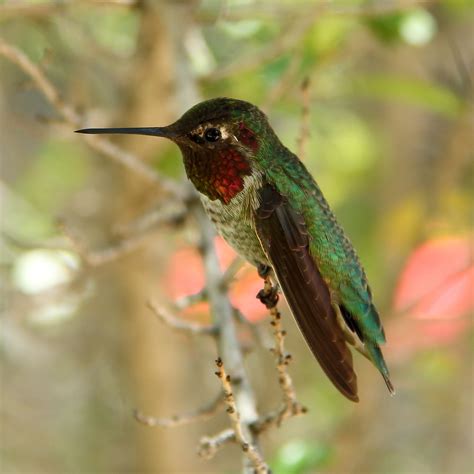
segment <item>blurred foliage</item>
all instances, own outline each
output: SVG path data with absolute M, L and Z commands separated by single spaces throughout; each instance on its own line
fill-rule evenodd
M 397 9 L 378 2 L 230 1 L 205 0 L 198 2 L 142 2 L 133 8 L 105 2 L 28 2 L 24 11 L 17 6 L 23 2 L 0 2 L 0 35 L 23 50 L 33 62 L 41 66 L 65 99 L 81 108 L 89 125 L 162 125 L 166 107 L 177 117 L 190 105 L 187 89 L 197 97 L 233 96 L 261 105 L 283 142 L 294 151 L 301 131 L 303 101 L 300 84 L 309 77 L 309 134 L 304 159 L 354 243 L 365 266 L 387 330 L 386 354 L 399 395 L 389 400 L 379 379 L 367 362 L 356 356 L 362 400 L 359 406 L 348 406 L 316 369 L 290 320 L 288 344 L 297 361 L 291 369 L 299 395 L 311 412 L 286 425 L 263 444 L 277 474 L 321 472 L 466 473 L 472 469 L 472 251 L 473 154 L 472 131 L 473 8 L 469 0 L 438 2 Z M 2 319 L 2 412 L 3 421 L 2 472 L 153 472 L 141 451 L 152 435 L 137 433 L 129 412 L 143 399 L 138 387 L 142 374 L 129 356 L 150 344 L 134 323 L 139 299 L 124 276 L 141 277 L 163 298 L 182 296 L 181 290 L 197 291 L 202 281 L 191 223 L 185 230 L 159 229 L 147 243 L 153 252 L 136 272 L 120 262 L 94 271 L 81 264 L 55 225 L 56 218 L 65 217 L 91 247 L 100 247 L 121 234 L 115 228 L 161 202 L 158 190 L 142 188 L 146 198 L 126 184 L 134 178 L 120 175 L 116 166 L 102 160 L 66 125 L 57 123 L 58 116 L 19 68 L 1 58 L 0 111 L 2 122 Z M 163 360 L 180 360 L 180 371 L 158 368 L 143 384 L 159 379 L 160 387 L 146 396 L 158 400 L 162 414 L 198 406 L 183 379 L 211 392 L 216 388 L 201 353 L 211 360 L 210 350 L 157 329 L 153 346 Z M 420 248 L 436 246 L 439 237 L 462 241 L 466 252 L 460 281 L 440 279 L 432 308 L 464 307 L 457 313 L 442 310 L 435 321 L 407 311 L 397 298 L 399 285 L 423 289 L 430 276 L 449 274 L 449 259 L 436 252 L 421 263 Z M 238 453 L 217 458 L 214 464 L 197 464 L 194 448 L 201 426 L 185 431 L 159 433 L 167 448 L 159 447 L 162 470 L 234 472 Z M 164 174 L 178 178 L 184 173 L 176 147 L 152 145 L 142 156 Z M 241 302 L 250 320 L 262 319 L 253 296 L 255 282 L 244 271 L 231 291 L 235 302 Z M 268 377 L 254 377 L 259 401 L 275 401 L 275 386 Z M 154 78 L 147 73 L 164 55 L 155 53 L 161 44 L 169 48 L 169 65 Z M 264 357 L 249 356 L 249 366 L 258 374 L 274 371 Z M 147 115 L 157 123 L 129 124 L 129 117 Z M 141 95 L 165 90 L 168 104 Z M 205 319 L 206 306 L 185 316 Z M 162 82 L 170 74 L 175 80 L 171 86 Z M 224 262 L 229 262 L 228 250 L 220 250 Z M 420 305 L 426 294 L 416 293 Z
M 79 147 L 75 146 L 69 141 L 60 141 L 52 139 L 43 145 L 36 155 L 36 160 L 17 181 L 14 190 L 27 200 L 34 203 L 38 210 L 46 212 L 55 216 L 61 209 L 62 204 L 67 196 L 78 191 L 85 181 L 87 174 L 87 163 L 86 156 Z
M 292 440 L 279 449 L 274 465 L 274 470 L 276 473 L 293 474 L 302 474 L 312 472 L 323 469 L 330 461 L 332 453 L 331 447 L 317 442 L 312 443 L 302 440 Z
M 410 80 L 389 76 L 382 76 L 372 75 L 368 77 L 361 77 L 355 78 L 353 86 L 356 93 L 360 93 L 396 101 L 405 101 L 410 104 L 422 106 L 426 108 L 430 111 L 451 117 L 457 117 L 461 111 L 460 109 L 466 105 L 462 97 L 445 87 L 438 85 L 415 80 Z

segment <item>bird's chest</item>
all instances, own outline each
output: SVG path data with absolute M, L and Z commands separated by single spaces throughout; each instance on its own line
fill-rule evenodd
M 264 254 L 259 240 L 256 233 L 253 220 L 254 213 L 259 204 L 257 198 L 257 194 L 256 190 L 261 180 L 255 176 L 249 176 L 244 178 L 244 185 L 242 190 L 227 203 L 218 200 L 211 200 L 205 195 L 201 193 L 201 200 L 206 211 L 209 217 L 214 224 L 218 232 L 235 251 L 251 263 L 256 266 L 261 263 L 268 264 L 267 258 Z

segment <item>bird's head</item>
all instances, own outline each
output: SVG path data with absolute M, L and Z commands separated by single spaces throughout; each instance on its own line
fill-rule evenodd
M 244 178 L 263 169 L 259 159 L 261 149 L 269 139 L 274 138 L 274 133 L 269 124 L 266 117 L 256 106 L 241 100 L 226 98 L 217 98 L 202 102 L 192 107 L 179 119 L 170 125 L 163 127 L 125 128 L 93 128 L 77 130 L 78 133 L 97 134 L 136 134 L 168 138 L 176 143 L 182 151 L 187 175 L 199 191 L 212 199 L 218 199 L 227 204 L 244 186 Z

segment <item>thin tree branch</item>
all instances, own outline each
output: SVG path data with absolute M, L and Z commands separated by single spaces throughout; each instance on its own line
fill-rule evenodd
M 200 439 L 200 444 L 198 450 L 198 455 L 203 458 L 207 460 L 212 459 L 220 448 L 227 444 L 231 442 L 235 442 L 235 434 L 234 429 L 228 428 L 211 437 L 206 436 Z M 221 397 L 222 400 L 222 394 Z
M 243 258 L 239 256 L 236 256 L 228 267 L 224 272 L 221 279 L 221 285 L 227 289 L 234 279 L 239 270 L 242 268 L 245 262 Z
M 184 414 L 180 414 L 167 418 L 159 418 L 145 415 L 137 410 L 134 411 L 134 415 L 137 421 L 145 425 L 153 427 L 157 426 L 162 427 L 173 427 L 205 420 L 213 416 L 224 403 L 221 392 L 220 394 L 208 404 L 192 412 Z
M 150 234 L 148 231 L 153 227 L 166 224 L 173 225 L 181 224 L 188 212 L 186 207 L 169 206 L 165 208 L 155 211 L 152 217 L 151 213 L 144 216 L 143 221 L 139 219 L 136 223 L 130 224 L 125 228 L 119 228 L 117 233 L 123 233 L 126 229 L 129 234 L 121 237 L 121 240 L 102 249 L 96 250 L 87 249 L 80 240 L 65 223 L 62 219 L 58 219 L 57 224 L 61 232 L 67 239 L 70 243 L 73 250 L 91 267 L 97 267 L 118 259 L 130 253 L 143 245 Z
M 306 154 L 306 148 L 310 134 L 310 95 L 309 91 L 310 87 L 310 82 L 308 77 L 303 80 L 301 85 L 302 103 L 303 104 L 302 109 L 301 125 L 300 134 L 298 140 L 298 155 L 300 159 L 304 161 Z
M 25 53 L 14 46 L 9 44 L 0 37 L 0 54 L 21 68 L 32 80 L 45 97 L 61 116 L 65 121 L 75 126 L 81 126 L 81 117 L 76 110 L 62 100 L 57 90 L 38 67 L 27 57 Z
M 75 128 L 80 128 L 84 126 L 85 121 L 83 116 L 72 106 L 64 101 L 61 97 L 58 91 L 45 75 L 41 69 L 36 65 L 19 49 L 0 38 L 0 54 L 18 66 L 30 77 L 41 92 L 66 123 Z M 109 140 L 95 135 L 84 135 L 83 138 L 92 148 L 150 182 L 154 183 L 160 186 L 162 190 L 167 192 L 182 200 L 187 198 L 189 193 L 181 184 L 171 179 L 160 175 L 152 168 L 141 161 L 134 155 L 124 150 L 113 143 Z
M 208 300 L 207 288 L 203 288 L 203 289 L 196 293 L 182 297 L 175 301 L 175 306 L 179 311 L 193 305 Z M 234 258 L 234 259 L 221 277 L 221 285 L 223 290 L 227 290 L 229 286 L 234 279 L 236 274 L 244 264 L 244 260 L 239 256 Z
M 204 264 L 206 283 L 206 289 L 214 320 L 219 329 L 217 340 L 217 352 L 226 362 L 227 370 L 232 373 L 234 384 L 234 398 L 240 417 L 241 424 L 244 435 L 251 443 L 255 443 L 254 435 L 249 427 L 258 419 L 255 399 L 250 382 L 247 376 L 243 362 L 243 354 L 237 337 L 232 306 L 226 289 L 222 285 L 222 274 L 219 268 L 219 262 L 214 244 L 214 231 L 201 205 L 196 203 L 192 209 L 195 215 L 202 238 L 201 248 Z M 246 456 L 244 462 L 244 472 L 251 472 L 252 467 Z
M 130 253 L 140 247 L 146 240 L 149 236 L 149 234 L 138 234 L 122 240 L 115 245 L 112 245 L 99 250 L 88 250 L 80 240 L 62 220 L 58 220 L 58 226 L 63 234 L 67 237 L 71 244 L 72 249 L 83 259 L 86 264 L 92 267 L 97 267 L 116 260 Z
M 172 315 L 167 309 L 160 305 L 157 305 L 154 301 L 149 301 L 147 305 L 158 319 L 175 330 L 196 335 L 207 335 L 216 336 L 218 333 L 218 328 L 214 325 L 204 325 L 184 320 Z
M 264 100 L 262 107 L 263 110 L 271 110 L 274 104 L 283 97 L 289 95 L 289 90 L 295 86 L 301 67 L 303 61 L 302 54 L 300 49 L 296 49 L 296 51 L 292 54 L 288 65 L 278 80 L 268 91 Z
M 288 372 L 288 366 L 292 359 L 291 355 L 286 352 L 284 346 L 284 339 L 286 335 L 286 331 L 282 329 L 281 320 L 281 315 L 277 307 L 278 298 L 275 297 L 275 288 L 272 284 L 269 273 L 264 278 L 264 287 L 259 296 L 262 302 L 266 302 L 272 319 L 271 324 L 274 329 L 273 333 L 275 342 L 275 346 L 271 349 L 275 357 L 279 383 L 283 396 L 283 402 L 280 408 L 259 419 L 256 423 L 252 425 L 252 429 L 258 434 L 266 430 L 272 425 L 280 426 L 282 421 L 290 417 L 300 415 L 307 412 L 307 408 L 303 406 L 297 401 L 294 386 L 291 377 Z M 274 304 L 270 304 L 273 300 Z
M 227 374 L 222 360 L 218 357 L 216 364 L 218 369 L 216 373 L 222 384 L 224 392 L 224 399 L 227 406 L 227 410 L 235 435 L 236 442 L 240 444 L 242 450 L 252 463 L 257 473 L 266 473 L 270 472 L 269 468 L 256 446 L 255 446 L 244 432 L 244 428 L 241 422 L 240 416 L 234 397 L 231 382 L 231 377 Z
M 71 247 L 67 245 L 67 241 L 64 237 L 48 239 L 43 241 L 32 241 L 26 240 L 20 237 L 11 235 L 8 231 L 2 230 L 1 234 L 0 234 L 2 238 L 13 246 L 21 250 L 32 250 L 36 249 L 49 250 L 71 252 Z
M 267 337 L 267 332 L 264 332 L 260 324 L 249 321 L 245 316 L 238 308 L 234 307 L 234 316 L 237 321 L 248 328 L 252 334 L 255 340 L 263 347 L 267 347 L 268 345 L 266 335 Z
M 178 299 L 174 303 L 174 305 L 177 310 L 182 310 L 187 308 L 193 305 L 207 300 L 207 292 L 205 288 L 196 293 L 184 296 Z
M 184 203 L 173 201 L 156 209 L 154 209 L 140 216 L 136 219 L 124 225 L 119 226 L 115 230 L 115 234 L 121 237 L 126 237 L 140 233 L 143 233 L 155 228 L 164 224 L 175 225 L 177 226 L 183 223 L 188 214 L 188 210 Z
M 215 322 L 219 328 L 218 347 L 218 352 L 226 361 L 228 370 L 232 372 L 234 379 L 240 381 L 235 390 L 235 396 L 238 408 L 245 423 L 250 423 L 258 418 L 255 405 L 254 396 L 243 365 L 243 361 L 233 319 L 233 310 L 226 290 L 222 286 L 222 274 L 219 268 L 219 262 L 214 244 L 214 230 L 204 210 L 200 204 L 196 204 L 193 209 L 202 237 L 201 251 L 203 256 L 206 281 L 206 290 Z

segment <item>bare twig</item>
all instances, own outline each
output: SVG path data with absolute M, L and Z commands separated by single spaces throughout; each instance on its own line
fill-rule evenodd
M 291 377 L 288 372 L 288 366 L 292 359 L 291 354 L 285 352 L 284 345 L 284 339 L 286 335 L 286 331 L 282 329 L 281 322 L 281 314 L 276 307 L 270 311 L 272 318 L 271 323 L 274 329 L 275 345 L 272 352 L 274 353 L 276 360 L 278 375 L 278 379 L 283 395 L 284 404 L 280 410 L 278 417 L 276 421 L 278 426 L 287 417 L 304 413 L 307 411 L 296 399 L 296 394 Z
M 238 308 L 234 307 L 234 316 L 237 321 L 248 328 L 252 334 L 254 338 L 262 347 L 268 347 L 268 341 L 267 343 L 268 336 L 267 332 L 263 330 L 263 328 L 260 324 L 249 321 L 245 316 Z
M 215 336 L 219 329 L 213 325 L 204 325 L 184 320 L 172 315 L 167 309 L 160 305 L 157 305 L 155 302 L 149 301 L 147 305 L 159 320 L 160 320 L 170 327 L 178 331 L 189 333 L 195 335 L 208 335 Z
M 207 288 L 203 288 L 203 289 L 196 293 L 179 298 L 175 303 L 175 307 L 179 310 L 181 310 L 200 302 L 208 300 Z M 221 286 L 223 290 L 227 290 L 228 287 L 235 277 L 236 273 L 237 273 L 244 263 L 243 259 L 238 255 L 231 263 L 224 273 L 221 277 Z
M 173 427 L 205 420 L 213 416 L 217 412 L 224 402 L 220 393 L 217 397 L 208 404 L 192 412 L 177 415 L 167 418 L 159 418 L 145 415 L 137 410 L 134 411 L 134 415 L 137 421 L 145 425 L 153 427 L 157 426 L 162 427 Z
M 262 106 L 262 109 L 267 111 L 271 110 L 274 104 L 289 94 L 289 90 L 294 87 L 303 61 L 301 49 L 297 48 L 291 56 L 289 63 L 285 70 L 275 84 L 268 89 L 267 93 Z
M 61 97 L 58 91 L 45 75 L 41 69 L 36 65 L 19 49 L 0 38 L 0 54 L 18 66 L 30 77 L 41 92 L 59 114 L 64 121 L 75 128 L 81 128 L 84 124 L 85 120 L 74 107 L 64 101 Z M 181 184 L 171 179 L 160 175 L 152 168 L 141 161 L 134 155 L 124 150 L 113 143 L 109 140 L 95 135 L 85 135 L 83 138 L 92 148 L 99 152 L 150 182 L 157 184 L 165 191 L 180 199 L 185 199 L 188 193 Z
M 203 458 L 208 460 L 212 459 L 220 448 L 229 443 L 235 441 L 235 434 L 234 429 L 228 428 L 211 437 L 206 436 L 201 439 L 200 444 L 198 450 L 198 455 Z M 222 394 L 221 397 L 222 400 Z
M 81 118 L 77 111 L 63 101 L 60 96 L 57 90 L 46 77 L 39 67 L 34 64 L 23 52 L 14 46 L 9 44 L 0 37 L 0 54 L 21 68 L 33 81 L 46 98 L 57 111 L 65 121 L 76 126 L 80 126 L 81 122 Z
M 279 383 L 283 396 L 283 402 L 280 408 L 259 419 L 256 423 L 252 425 L 252 429 L 257 433 L 261 433 L 267 429 L 272 425 L 280 426 L 281 422 L 290 417 L 306 413 L 307 409 L 298 402 L 292 380 L 288 372 L 288 366 L 292 359 L 290 354 L 286 353 L 284 346 L 284 339 L 286 335 L 286 331 L 282 329 L 281 322 L 281 315 L 278 309 L 277 303 L 278 299 L 276 297 L 275 304 L 270 305 L 269 311 L 272 318 L 271 324 L 274 329 L 275 346 L 271 349 L 275 356 Z M 264 276 L 264 287 L 259 297 L 264 302 L 266 297 L 274 298 L 275 290 L 272 284 L 270 275 Z
M 29 250 L 36 249 L 49 250 L 70 252 L 71 250 L 70 246 L 68 246 L 65 238 L 61 236 L 60 238 L 56 237 L 42 241 L 32 241 L 26 240 L 21 237 L 16 236 L 12 235 L 6 230 L 2 230 L 0 236 L 6 241 L 16 248 L 23 250 Z
M 227 289 L 230 284 L 234 279 L 238 271 L 241 269 L 245 262 L 242 257 L 236 256 L 226 270 L 222 276 L 221 281 L 222 286 Z
M 256 441 L 250 427 L 258 418 L 255 399 L 250 382 L 247 376 L 243 362 L 243 356 L 239 341 L 237 337 L 232 306 L 227 293 L 222 284 L 222 274 L 219 268 L 219 263 L 214 243 L 214 231 L 204 210 L 200 204 L 192 207 L 198 224 L 202 239 L 201 248 L 204 264 L 207 294 L 214 320 L 219 329 L 219 334 L 217 338 L 217 352 L 226 362 L 227 369 L 232 373 L 234 384 L 234 398 L 240 417 L 242 429 L 245 436 L 252 444 Z M 247 456 L 244 456 L 244 472 L 250 472 L 253 468 Z
M 233 394 L 230 375 L 227 374 L 222 360 L 218 357 L 216 364 L 218 369 L 216 374 L 221 381 L 224 392 L 224 399 L 227 406 L 227 410 L 235 435 L 236 442 L 240 444 L 242 450 L 252 463 L 257 473 L 267 473 L 270 471 L 268 466 L 264 460 L 258 449 L 251 441 L 244 432 L 244 428 L 241 422 L 239 412 Z
M 115 260 L 126 255 L 140 247 L 146 240 L 150 236 L 147 234 L 138 234 L 122 240 L 115 245 L 112 245 L 99 250 L 94 250 L 92 251 L 86 248 L 80 240 L 63 221 L 59 220 L 58 222 L 58 226 L 63 234 L 67 237 L 71 244 L 72 248 L 84 261 L 88 265 L 92 267 L 100 266 Z
M 119 227 L 114 231 L 118 236 L 127 237 L 131 235 L 135 235 L 139 233 L 143 233 L 155 228 L 164 224 L 179 225 L 184 221 L 188 213 L 186 206 L 185 207 L 184 203 L 173 201 L 156 209 L 154 209 L 142 215 L 133 221 Z
M 233 319 L 233 309 L 226 290 L 222 284 L 222 274 L 219 268 L 219 263 L 214 243 L 214 231 L 200 203 L 193 208 L 198 223 L 202 238 L 201 252 L 203 256 L 206 281 L 206 289 L 212 312 L 216 324 L 219 328 L 218 347 L 218 352 L 226 361 L 228 370 L 232 372 L 234 379 L 240 381 L 235 390 L 235 399 L 243 420 L 245 424 L 249 424 L 258 418 L 253 393 L 243 365 L 243 361 Z
M 463 56 L 461 49 L 457 41 L 452 37 L 454 36 L 448 34 L 447 37 L 448 43 L 452 53 L 454 63 L 459 76 L 459 87 L 461 91 L 468 99 L 474 92 L 474 81 L 472 67 L 470 67 L 466 60 Z
M 207 300 L 207 292 L 205 288 L 199 291 L 199 292 L 181 297 L 175 301 L 174 305 L 177 310 L 182 310 L 189 307 L 193 305 Z
M 182 221 L 187 213 L 183 203 L 181 206 L 171 206 L 155 211 L 152 217 L 149 213 L 145 216 L 143 221 L 140 220 L 134 224 L 127 226 L 128 235 L 122 235 L 121 240 L 104 248 L 97 250 L 91 250 L 87 248 L 65 223 L 62 219 L 58 219 L 57 224 L 61 232 L 69 241 L 73 250 L 91 267 L 97 267 L 118 259 L 130 253 L 143 245 L 149 236 L 147 232 L 154 226 L 166 224 L 177 225 Z M 118 229 L 118 233 L 125 232 L 124 228 Z
M 170 206 L 146 215 L 143 219 L 126 227 L 128 235 L 122 236 L 121 240 L 116 243 L 99 250 L 93 250 L 87 249 L 80 240 L 60 218 L 57 223 L 62 233 L 66 236 L 75 252 L 79 254 L 82 258 L 89 266 L 96 267 L 108 263 L 124 256 L 135 250 L 143 245 L 149 235 L 146 231 L 160 224 L 168 224 L 175 225 L 180 223 L 184 218 L 187 213 L 186 208 L 182 206 Z M 121 234 L 125 232 L 125 228 L 119 228 L 117 232 Z
M 310 134 L 310 98 L 309 89 L 310 83 L 309 78 L 305 78 L 301 85 L 302 102 L 303 104 L 302 109 L 302 113 L 300 135 L 298 141 L 298 155 L 300 159 L 304 161 L 306 153 L 306 148 L 307 144 Z

